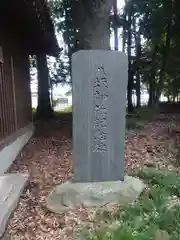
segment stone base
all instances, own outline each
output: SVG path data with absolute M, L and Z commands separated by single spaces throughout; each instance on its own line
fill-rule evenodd
M 29 124 L 29 125 L 19 130 L 13 134 L 9 136 L 1 141 L 0 142 L 0 158 L 1 162 L 0 169 L 0 175 L 3 175 L 9 168 L 12 164 L 18 154 L 27 142 L 28 142 L 32 135 L 34 130 L 33 124 Z
M 83 183 L 77 183 L 67 182 L 63 184 L 56 186 L 49 195 L 47 201 L 47 208 L 51 211 L 57 213 L 61 213 L 77 207 L 82 207 L 91 208 L 98 207 L 98 208 L 109 205 L 118 204 L 127 204 L 132 202 L 136 200 L 139 196 L 143 189 L 144 189 L 145 185 L 140 179 L 128 176 L 125 176 L 124 181 L 105 182 Z
M 7 234 L 9 233 L 7 233 L 3 235 L 0 239 L 1 240 L 11 240 L 11 237 Z
M 25 174 L 8 174 L 1 176 L 0 177 L 0 240 L 3 239 L 8 239 L 9 236 L 5 233 L 6 228 L 9 218 L 14 211 L 18 204 L 20 196 L 23 190 L 28 182 L 29 178 L 29 174 L 27 173 Z

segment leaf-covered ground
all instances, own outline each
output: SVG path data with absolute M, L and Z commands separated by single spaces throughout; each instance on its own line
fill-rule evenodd
M 94 214 L 93 210 L 88 212 L 86 209 L 77 209 L 66 214 L 57 215 L 50 212 L 46 209 L 46 197 L 54 185 L 72 178 L 72 133 L 71 124 L 68 122 L 69 118 L 58 119 L 49 122 L 37 124 L 37 129 L 36 134 L 27 145 L 22 152 L 17 158 L 9 172 L 23 172 L 28 170 L 31 176 L 30 183 L 22 196 L 18 207 L 9 223 L 8 230 L 15 240 L 36 240 L 41 240 L 72 239 L 72 232 L 79 227 L 85 220 L 92 221 Z M 126 132 L 125 153 L 125 164 L 127 172 L 140 167 L 147 166 L 158 168 L 163 168 L 178 171 L 180 158 L 178 147 L 179 147 L 180 125 L 179 117 L 159 115 L 153 122 L 141 121 L 141 127 L 129 127 Z

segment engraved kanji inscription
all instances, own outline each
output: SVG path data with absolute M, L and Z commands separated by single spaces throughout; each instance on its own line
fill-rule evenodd
M 94 107 L 95 113 L 99 113 L 98 112 L 107 114 L 107 109 L 101 102 L 100 104 L 96 104 Z
M 100 82 L 101 83 L 107 88 L 108 88 L 108 79 L 107 75 L 103 66 L 102 66 L 98 68 L 97 78 Z
M 107 147 L 106 143 L 100 142 L 96 142 L 98 143 L 94 143 L 93 150 L 93 152 L 97 152 L 102 153 L 107 152 Z
M 99 131 L 96 132 L 94 136 L 94 139 L 100 141 L 98 140 L 102 141 L 106 141 L 107 139 L 107 133 L 99 130 Z
M 102 119 L 100 120 L 95 120 L 94 125 L 94 129 L 107 128 L 107 123 L 106 119 Z
M 94 92 L 93 97 L 94 95 L 94 99 L 101 100 L 102 101 L 103 100 L 107 100 L 108 96 L 109 95 L 105 92 L 100 92 L 100 90 L 96 90 L 95 88 Z
M 107 140 L 108 136 L 107 131 L 107 116 L 108 110 L 106 104 L 107 99 L 108 101 L 108 94 L 107 90 L 108 86 L 108 80 L 107 75 L 103 67 L 103 66 L 97 68 L 97 73 L 93 83 L 93 99 L 94 119 L 94 123 L 93 121 L 94 126 L 93 139 L 92 147 L 92 151 L 95 152 L 103 153 L 107 151 Z

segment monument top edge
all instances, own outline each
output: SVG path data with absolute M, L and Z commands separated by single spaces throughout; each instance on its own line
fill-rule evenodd
M 95 54 L 109 54 L 118 55 L 122 55 L 126 57 L 127 57 L 127 54 L 123 53 L 125 52 L 112 50 L 98 49 L 91 49 L 89 50 L 80 50 L 72 54 L 72 56 L 83 55 L 90 54 L 88 55 Z

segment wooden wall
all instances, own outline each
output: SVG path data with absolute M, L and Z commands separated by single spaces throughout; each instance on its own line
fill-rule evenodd
M 30 83 L 29 70 L 28 57 L 21 55 L 16 55 L 14 58 L 14 69 L 15 89 L 15 95 L 16 105 L 17 123 L 18 129 L 24 127 L 31 122 L 32 122 L 32 116 L 31 97 Z
M 21 53 L 15 52 L 17 53 L 10 54 L 7 47 L 3 49 L 3 57 L 0 53 L 0 142 L 4 138 L 12 134 L 32 121 L 31 98 L 30 87 L 30 83 L 28 63 L 28 56 Z

